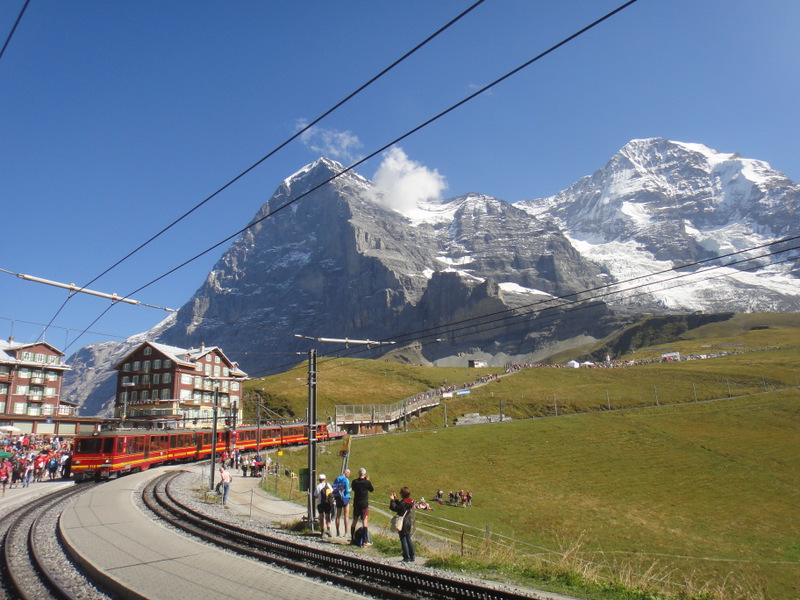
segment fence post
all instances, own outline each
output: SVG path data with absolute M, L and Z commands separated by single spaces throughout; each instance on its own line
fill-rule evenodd
M 553 396 L 555 412 L 555 416 L 558 416 L 558 411 L 557 398 L 555 393 L 554 392 Z
M 608 409 L 611 410 L 611 407 L 609 393 L 607 389 L 605 391 Z
M 654 390 L 655 402 L 656 406 L 659 406 L 659 402 L 658 397 L 657 388 L 658 387 L 654 386 Z
M 693 390 L 694 402 L 695 402 L 699 401 L 697 399 L 696 387 L 694 383 L 692 383 Z

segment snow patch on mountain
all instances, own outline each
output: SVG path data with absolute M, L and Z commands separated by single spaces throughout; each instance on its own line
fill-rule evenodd
M 550 294 L 541 290 L 524 287 L 516 283 L 510 282 L 503 282 L 498 284 L 502 291 L 506 293 L 522 294 L 555 297 Z

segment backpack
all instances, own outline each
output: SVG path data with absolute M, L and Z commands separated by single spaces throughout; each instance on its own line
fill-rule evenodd
M 324 487 L 320 491 L 319 499 L 319 503 L 320 509 L 324 512 L 329 512 L 332 507 L 331 503 L 333 492 L 331 486 L 326 483 Z
M 358 528 L 355 532 L 353 537 L 350 544 L 357 546 L 362 547 L 365 540 L 365 534 L 363 526 Z

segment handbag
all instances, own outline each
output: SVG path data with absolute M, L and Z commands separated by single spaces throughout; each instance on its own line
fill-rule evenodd
M 402 531 L 404 520 L 404 515 L 394 515 L 391 520 L 391 527 L 398 532 Z

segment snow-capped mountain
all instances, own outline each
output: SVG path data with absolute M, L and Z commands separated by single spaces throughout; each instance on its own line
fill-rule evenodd
M 694 265 L 681 272 L 698 271 L 697 276 L 669 282 L 660 290 L 650 287 L 650 295 L 620 302 L 624 306 L 632 303 L 648 309 L 714 311 L 796 311 L 798 307 L 797 253 L 782 252 L 791 244 L 763 246 L 800 231 L 800 187 L 764 162 L 721 153 L 700 144 L 689 144 L 660 139 L 633 140 L 612 157 L 606 166 L 553 197 L 520 202 L 515 205 L 560 229 L 583 257 L 599 266 L 614 282 L 625 281 L 682 265 Z M 732 267 L 704 271 L 723 262 Z M 722 255 L 731 255 L 722 261 L 709 260 Z
M 333 179 L 344 167 L 323 158 L 287 178 L 253 218 L 250 228 L 231 245 L 190 300 L 180 310 L 142 337 L 182 347 L 215 344 L 253 376 L 299 361 L 294 352 L 307 350 L 309 344 L 294 335 L 408 342 L 423 336 L 422 356 L 437 364 L 464 364 L 467 357 L 488 359 L 499 365 L 509 360 L 536 360 L 567 344 L 601 338 L 620 326 L 621 320 L 636 312 L 799 310 L 800 302 L 796 259 L 780 253 L 760 259 L 757 270 L 741 259 L 782 249 L 777 245 L 728 257 L 729 267 L 706 272 L 713 257 L 763 245 L 799 230 L 800 187 L 762 162 L 716 152 L 704 146 L 656 139 L 630 141 L 606 166 L 552 198 L 510 203 L 480 193 L 421 203 L 402 214 L 375 201 L 379 193 L 372 182 L 351 171 Z M 85 404 L 88 412 L 103 410 L 108 393 L 96 380 Z M 91 367 L 93 349 L 88 347 L 80 359 Z M 76 367 L 73 381 L 85 380 Z M 670 278 L 653 287 L 642 284 Z

